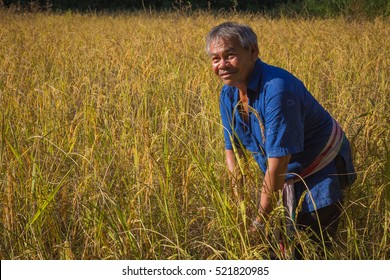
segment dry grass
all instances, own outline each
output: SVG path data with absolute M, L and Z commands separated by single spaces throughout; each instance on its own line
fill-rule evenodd
M 389 181 L 390 173 L 389 156 L 390 27 L 388 22 L 379 19 L 374 21 L 350 22 L 343 19 L 317 20 L 268 19 L 254 15 L 215 16 L 208 14 L 196 14 L 189 17 L 177 14 L 84 15 L 76 14 L 15 14 L 0 10 L 0 189 L 0 259 L 239 259 L 268 258 L 267 249 L 273 242 L 254 246 L 238 225 L 246 208 L 251 208 L 254 204 L 235 206 L 230 197 L 224 158 L 222 132 L 219 122 L 218 95 L 221 85 L 211 72 L 209 62 L 204 50 L 204 38 L 210 27 L 227 19 L 248 22 L 259 35 L 262 59 L 269 63 L 284 67 L 302 79 L 313 93 L 340 122 L 351 140 L 359 179 L 348 194 L 341 232 L 343 240 L 330 258 L 353 259 L 389 259 Z M 246 193 L 257 192 L 262 177 L 255 164 L 251 164 Z M 305 249 L 306 258 L 317 258 L 309 242 Z

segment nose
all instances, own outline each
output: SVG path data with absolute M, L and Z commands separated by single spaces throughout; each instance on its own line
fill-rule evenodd
M 219 68 L 219 69 L 223 69 L 227 67 L 229 63 L 229 61 L 227 59 L 223 58 L 221 58 L 220 61 L 219 66 L 218 64 Z

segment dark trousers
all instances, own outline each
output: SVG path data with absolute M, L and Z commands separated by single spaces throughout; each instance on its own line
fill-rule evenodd
M 336 236 L 338 226 L 340 217 L 342 212 L 342 202 L 338 202 L 329 206 L 319 209 L 316 211 L 311 212 L 298 216 L 297 222 L 299 230 L 306 230 L 309 235 L 311 240 L 315 241 L 318 245 L 319 255 L 320 257 L 324 257 L 324 249 L 329 250 L 332 246 L 332 241 Z M 302 259 L 302 246 L 298 245 L 295 251 L 295 259 Z
M 318 245 L 320 256 L 324 257 L 324 249 L 329 249 L 332 245 L 332 241 L 336 236 L 339 221 L 342 211 L 342 201 L 338 201 L 338 202 L 312 212 L 307 213 L 297 216 L 297 223 L 299 230 L 308 230 L 311 240 L 315 241 Z M 348 185 L 346 173 L 345 161 L 341 156 L 337 156 L 335 159 L 340 187 L 344 190 Z M 302 259 L 302 246 L 297 246 L 295 253 L 295 259 Z

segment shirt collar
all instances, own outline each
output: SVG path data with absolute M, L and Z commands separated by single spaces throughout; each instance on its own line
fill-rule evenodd
M 254 68 L 251 74 L 247 88 L 253 92 L 257 92 L 260 84 L 261 76 L 261 69 L 262 61 L 258 58 L 257 57 Z

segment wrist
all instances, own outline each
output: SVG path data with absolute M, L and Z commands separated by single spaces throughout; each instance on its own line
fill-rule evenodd
M 265 227 L 265 224 L 260 221 L 256 218 L 253 222 L 252 224 L 254 228 L 255 226 L 255 228 L 260 231 L 264 231 Z

